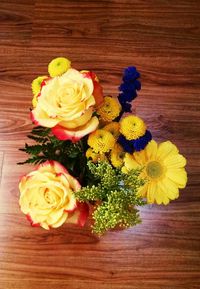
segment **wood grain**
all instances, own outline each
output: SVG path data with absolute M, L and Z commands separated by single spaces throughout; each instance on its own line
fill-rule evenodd
M 200 288 L 200 210 L 199 201 L 200 179 L 200 136 L 200 49 L 200 2 L 196 0 L 162 0 L 105 0 L 101 1 L 43 0 L 1 0 L 0 7 L 1 14 L 0 47 L 0 161 L 1 190 L 0 197 L 0 289 L 52 289 L 56 288 L 87 289 L 195 289 Z M 143 88 L 135 103 L 137 113 L 145 119 L 156 140 L 161 141 L 169 139 L 178 145 L 181 151 L 188 159 L 187 167 L 189 178 L 187 188 L 181 192 L 179 199 L 168 206 L 147 206 L 141 210 L 143 223 L 131 229 L 118 232 L 110 232 L 100 239 L 91 234 L 88 226 L 83 229 L 66 226 L 48 232 L 40 228 L 31 228 L 19 209 L 18 202 L 18 178 L 32 168 L 28 166 L 17 166 L 16 162 L 23 159 L 25 155 L 17 150 L 27 140 L 26 135 L 32 126 L 28 116 L 31 103 L 30 81 L 37 76 L 47 74 L 47 63 L 55 56 L 66 56 L 70 58 L 77 69 L 92 69 L 97 73 L 104 88 L 104 93 L 117 95 L 123 68 L 129 65 L 135 65 L 141 73 Z

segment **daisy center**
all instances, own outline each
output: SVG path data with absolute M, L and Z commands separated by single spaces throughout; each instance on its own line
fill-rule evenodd
M 161 164 L 157 161 L 152 161 L 148 163 L 146 168 L 146 172 L 149 177 L 155 179 L 160 177 L 163 173 L 163 168 Z

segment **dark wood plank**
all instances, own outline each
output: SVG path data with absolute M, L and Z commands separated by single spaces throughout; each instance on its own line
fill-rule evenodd
M 30 1 L 22 0 L 11 0 L 7 1 L 5 0 L 1 0 L 0 6 L 1 12 L 1 21 L 0 40 L 1 44 L 12 45 L 23 45 L 28 43 L 32 35 L 32 18 L 34 10 L 34 0 L 28 0 Z
M 90 1 L 40 0 L 1 0 L 0 7 L 1 14 L 0 49 L 0 165 L 1 169 L 0 218 L 0 289 L 46 289 L 63 288 L 80 289 L 125 289 L 196 289 L 200 287 L 200 211 L 199 200 L 200 178 L 200 139 L 199 135 L 200 125 L 200 36 L 200 2 L 196 0 L 159 1 L 119 0 Z M 24 159 L 25 155 L 17 150 L 27 140 L 26 135 L 32 127 L 29 117 L 29 108 L 31 104 L 31 96 L 30 84 L 33 78 L 47 73 L 47 64 L 52 58 L 61 55 L 69 57 L 77 69 L 92 69 L 97 73 L 103 85 L 105 94 L 117 95 L 123 68 L 129 65 L 135 65 L 142 74 L 143 89 L 135 102 L 136 112 L 145 119 L 156 140 L 161 141 L 170 139 L 179 146 L 180 150 L 188 159 L 187 167 L 189 178 L 187 188 L 181 191 L 180 198 L 167 206 L 148 206 L 140 210 L 144 223 L 128 230 L 109 233 L 100 239 L 90 233 L 89 225 L 82 229 L 65 225 L 57 230 L 47 231 L 40 228 L 31 228 L 18 207 L 18 181 L 20 176 L 32 169 L 31 166 L 16 166 L 17 161 Z

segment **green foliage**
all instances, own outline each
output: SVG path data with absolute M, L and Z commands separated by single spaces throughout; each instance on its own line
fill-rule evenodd
M 30 145 L 26 143 L 24 148 L 19 149 L 25 152 L 29 157 L 23 162 L 17 163 L 20 164 L 30 163 L 33 164 L 39 164 L 48 160 L 54 160 L 59 162 L 65 166 L 70 172 L 73 176 L 78 178 L 81 183 L 83 179 L 87 180 L 86 172 L 87 166 L 87 160 L 85 156 L 85 152 L 86 140 L 84 139 L 74 144 L 70 141 L 63 141 L 59 140 L 51 134 L 51 130 L 49 128 L 45 128 L 40 126 L 34 128 L 28 136 L 28 138 L 35 141 L 37 143 L 34 145 Z
M 92 231 L 100 235 L 117 226 L 124 227 L 130 227 L 139 223 L 140 219 L 138 210 L 134 207 L 144 205 L 143 200 L 136 195 L 138 188 L 144 185 L 144 180 L 139 177 L 141 170 L 132 170 L 127 174 L 123 174 L 120 170 L 114 169 L 108 162 L 100 162 L 96 164 L 88 161 L 88 166 L 93 178 L 93 184 L 83 187 L 80 191 L 75 194 L 78 200 L 83 202 L 90 201 L 88 202 L 95 201 L 99 204 L 93 214 L 94 223 Z

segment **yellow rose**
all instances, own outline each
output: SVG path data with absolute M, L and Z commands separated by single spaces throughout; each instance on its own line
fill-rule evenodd
M 93 80 L 90 76 L 73 69 L 69 69 L 67 72 L 60 76 L 48 80 L 42 88 L 38 98 L 36 107 L 32 110 L 31 116 L 34 123 L 42 126 L 51 128 L 54 135 L 61 140 L 69 140 L 76 141 L 95 130 L 99 123 L 97 116 L 92 116 L 96 102 L 93 94 L 94 88 Z
M 23 176 L 19 184 L 20 196 L 19 204 L 23 213 L 26 214 L 28 220 L 31 222 L 32 226 L 40 226 L 45 229 L 56 228 L 60 226 L 65 222 L 78 224 L 82 226 L 84 225 L 88 215 L 88 209 L 86 204 L 78 204 L 75 198 L 74 192 L 80 189 L 80 185 L 78 181 L 68 173 L 66 169 L 59 163 L 55 161 L 48 161 L 38 166 L 34 171 L 24 176 Z

